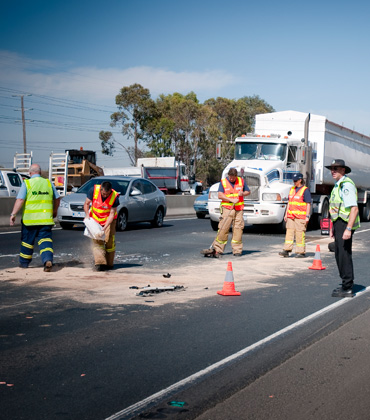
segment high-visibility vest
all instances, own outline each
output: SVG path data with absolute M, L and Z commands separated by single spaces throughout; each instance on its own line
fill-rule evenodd
M 100 191 L 102 186 L 96 184 L 94 187 L 92 205 L 90 209 L 90 216 L 101 225 L 104 226 L 109 216 L 112 207 L 116 199 L 120 195 L 116 191 L 112 189 L 112 191 L 108 198 L 106 198 L 103 202 Z M 117 217 L 117 212 L 115 211 L 114 219 L 118 218 Z
M 297 218 L 298 219 L 305 219 L 307 212 L 307 204 L 309 203 L 304 202 L 304 193 L 307 188 L 306 186 L 302 186 L 297 193 L 294 185 L 289 192 L 289 199 L 287 211 L 287 217 L 291 219 Z
M 342 198 L 340 196 L 340 191 L 344 183 L 349 182 L 355 186 L 354 182 L 350 178 L 346 177 L 342 177 L 342 178 L 334 187 L 331 193 L 329 204 L 329 212 L 332 220 L 335 221 L 340 218 L 346 222 L 348 222 L 350 214 L 351 207 L 344 207 Z M 358 214 L 352 228 L 354 230 L 360 227 L 360 218 Z M 357 200 L 357 188 L 356 190 L 356 202 Z
M 54 225 L 53 214 L 53 189 L 50 180 L 44 178 L 40 176 L 36 176 L 25 180 L 27 191 L 24 207 L 22 220 L 24 225 L 28 226 L 47 225 Z
M 221 204 L 224 208 L 230 209 L 234 208 L 236 210 L 243 210 L 244 206 L 244 198 L 243 196 L 239 196 L 239 192 L 244 190 L 244 181 L 241 177 L 237 177 L 234 187 L 232 185 L 228 179 L 224 178 L 221 180 L 225 193 L 226 197 L 238 197 L 240 201 L 235 204 L 231 203 L 227 201 L 222 201 Z

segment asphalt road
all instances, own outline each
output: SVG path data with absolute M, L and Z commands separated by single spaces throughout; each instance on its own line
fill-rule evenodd
M 255 407 L 256 416 L 242 404 L 232 417 L 228 417 L 227 399 L 255 385 L 257 394 L 260 380 L 324 340 L 329 336 L 367 313 L 369 302 L 365 293 L 291 330 L 290 326 L 337 302 L 329 294 L 335 285 L 323 281 L 328 276 L 335 279 L 336 273 L 318 272 L 313 276 L 305 270 L 298 276 L 288 276 L 275 287 L 255 290 L 235 300 L 212 298 L 153 308 L 138 305 L 110 307 L 106 305 L 83 305 L 67 299 L 39 299 L 38 290 L 31 287 L 19 288 L 5 282 L 0 282 L 0 353 L 1 361 L 0 392 L 0 414 L 8 413 L 4 418 L 35 420 L 48 419 L 116 419 L 131 418 L 143 411 L 140 418 L 192 419 L 208 413 L 216 405 L 223 414 L 220 418 L 265 418 Z M 164 271 L 194 259 L 202 263 L 198 250 L 209 246 L 216 234 L 209 228 L 209 220 L 168 220 L 162 229 L 152 229 L 146 224 L 137 225 L 117 235 L 118 265 L 137 264 L 143 267 L 161 267 Z M 92 263 L 81 230 L 68 231 L 54 230 L 55 262 L 77 259 Z M 285 236 L 254 228 L 246 229 L 244 259 L 252 252 L 267 252 L 270 246 L 282 243 Z M 370 237 L 365 224 L 355 239 L 363 251 L 354 254 L 358 291 L 369 285 L 367 255 Z M 2 231 L 0 246 L 0 270 L 9 269 L 17 263 L 19 234 Z M 214 368 L 215 364 L 245 349 L 250 349 L 243 354 Z M 204 375 L 174 387 L 180 381 L 195 375 L 204 370 Z M 280 331 L 284 332 L 257 346 L 252 346 Z M 309 383 L 311 392 L 318 388 L 316 378 Z M 319 231 L 311 231 L 307 237 L 319 237 Z M 321 363 L 320 353 L 316 353 L 315 364 Z M 369 364 L 365 352 L 363 362 Z M 135 406 L 125 414 L 122 410 Z M 337 416 L 320 418 L 341 418 L 338 411 Z M 149 398 L 158 392 L 157 398 Z M 177 405 L 168 405 L 175 400 Z

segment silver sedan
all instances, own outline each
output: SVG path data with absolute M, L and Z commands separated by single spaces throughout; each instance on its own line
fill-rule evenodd
M 117 220 L 117 230 L 122 231 L 126 229 L 128 223 L 133 222 L 151 222 L 152 226 L 157 227 L 161 227 L 167 210 L 166 199 L 164 193 L 158 189 L 155 185 L 146 179 L 121 176 L 106 176 L 100 177 L 92 178 L 75 192 L 65 196 L 61 199 L 60 206 L 58 210 L 57 219 L 63 229 L 72 229 L 75 224 L 82 225 L 85 217 L 84 208 L 84 203 L 88 192 L 93 188 L 95 184 L 100 184 L 105 181 L 110 181 L 114 190 L 120 193 L 119 200 L 120 204 L 117 210 L 118 215 Z

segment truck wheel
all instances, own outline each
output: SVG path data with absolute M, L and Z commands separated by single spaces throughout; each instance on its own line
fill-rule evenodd
M 369 222 L 370 220 L 370 201 L 367 201 L 365 205 L 362 208 L 361 216 L 361 220 L 364 222 Z
M 162 227 L 163 225 L 164 214 L 162 208 L 158 208 L 156 212 L 155 216 L 152 222 L 151 223 L 153 227 Z
M 215 231 L 219 230 L 218 229 L 218 225 L 219 223 L 212 220 L 210 221 L 212 229 Z
M 277 233 L 280 233 L 281 234 L 286 232 L 286 223 L 284 219 L 280 223 L 276 225 L 276 229 Z
M 321 220 L 326 218 L 330 218 L 329 209 L 329 203 L 328 199 L 325 199 L 322 206 L 322 210 L 321 214 L 318 215 L 317 220 L 317 228 L 320 229 L 321 224 Z
M 124 231 L 127 227 L 127 214 L 125 210 L 121 210 L 117 218 L 117 231 Z
M 197 212 L 196 214 L 197 218 L 202 219 L 204 219 L 206 215 L 203 213 Z

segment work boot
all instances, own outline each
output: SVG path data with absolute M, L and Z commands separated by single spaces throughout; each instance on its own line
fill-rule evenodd
M 106 265 L 98 264 L 94 266 L 94 271 L 105 271 L 106 269 Z
M 352 287 L 344 290 L 342 286 L 339 287 L 333 290 L 332 295 L 332 297 L 354 297 L 354 295 Z
M 305 253 L 299 253 L 295 255 L 295 258 L 305 258 L 306 257 Z
M 289 257 L 289 252 L 292 252 L 290 251 L 282 250 L 284 251 L 279 252 L 279 255 L 283 257 Z
M 211 248 L 207 249 L 203 249 L 200 253 L 204 255 L 205 256 L 214 256 L 215 252 L 216 253 L 215 249 Z
M 46 261 L 44 265 L 44 272 L 50 272 L 52 269 L 52 261 Z

